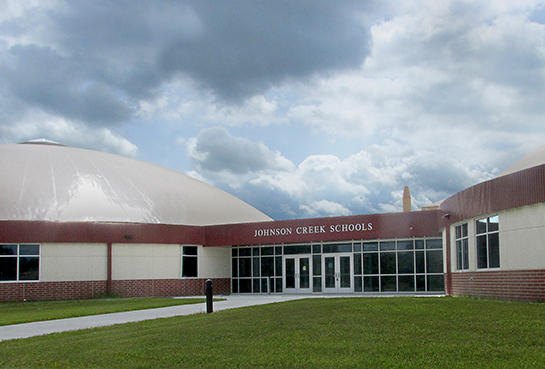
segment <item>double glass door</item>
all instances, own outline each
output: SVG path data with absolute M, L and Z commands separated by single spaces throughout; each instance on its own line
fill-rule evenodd
M 352 267 L 352 254 L 337 254 L 329 255 L 323 255 L 324 283 L 323 293 L 349 293 L 353 292 L 352 279 L 353 272 Z
M 314 263 L 321 262 L 321 268 L 313 268 L 315 274 L 317 269 L 320 275 L 311 275 L 312 259 L 311 255 L 304 255 L 284 256 L 284 269 L 285 273 L 284 280 L 284 291 L 287 293 L 312 293 L 312 291 L 320 291 L 324 293 L 353 293 L 353 267 L 351 254 L 325 254 Z M 313 288 L 312 283 L 313 279 L 315 283 L 320 280 L 321 288 Z
M 285 273 L 284 284 L 284 291 L 287 293 L 311 293 L 312 291 L 310 275 L 310 256 L 286 256 L 284 259 L 284 267 Z

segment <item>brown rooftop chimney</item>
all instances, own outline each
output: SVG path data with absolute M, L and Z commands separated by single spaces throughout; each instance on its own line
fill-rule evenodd
M 411 198 L 409 188 L 410 187 L 406 186 L 404 187 L 403 196 L 403 212 L 410 212 L 411 210 Z

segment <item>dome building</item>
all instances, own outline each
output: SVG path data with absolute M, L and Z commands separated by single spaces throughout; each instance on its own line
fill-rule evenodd
M 451 196 L 436 206 L 420 211 L 411 211 L 409 188 L 404 189 L 404 212 L 276 221 L 244 202 L 214 187 L 178 172 L 130 158 L 89 150 L 68 147 L 42 139 L 18 144 L 0 145 L 0 283 L 0 301 L 71 299 L 93 298 L 107 295 L 127 297 L 203 295 L 206 280 L 212 279 L 215 294 L 274 293 L 320 294 L 447 294 L 529 301 L 545 301 L 545 146 L 515 164 L 496 178 L 476 185 Z
M 3 178 L 0 182 L 0 300 L 88 298 L 109 294 L 123 296 L 201 294 L 205 279 L 214 278 L 218 292 L 229 293 L 230 250 L 226 248 L 204 248 L 204 227 L 208 225 L 271 221 L 269 217 L 242 201 L 216 188 L 181 173 L 133 159 L 101 152 L 68 147 L 44 139 L 17 144 L 0 145 L 0 169 Z
M 5 178 L 2 182 L 0 220 L 52 221 L 69 222 L 118 222 L 151 224 L 206 225 L 264 221 L 270 221 L 270 218 L 244 202 L 216 188 L 181 173 L 151 164 L 121 156 L 101 152 L 68 147 L 50 141 L 38 140 L 20 144 L 0 146 L 0 167 Z

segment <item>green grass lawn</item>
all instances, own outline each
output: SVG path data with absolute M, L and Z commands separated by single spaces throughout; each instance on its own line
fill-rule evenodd
M 5 325 L 16 324 L 37 321 L 58 319 L 126 311 L 146 309 L 176 305 L 200 303 L 207 301 L 203 298 L 195 299 L 149 298 L 113 298 L 111 299 L 77 300 L 69 301 L 35 302 L 0 303 L 0 326 Z
M 309 299 L 188 316 L 162 319 L 24 339 L 0 342 L 0 367 L 5 368 L 239 368 L 505 368 L 543 368 L 545 361 L 545 305 L 455 298 L 367 298 Z

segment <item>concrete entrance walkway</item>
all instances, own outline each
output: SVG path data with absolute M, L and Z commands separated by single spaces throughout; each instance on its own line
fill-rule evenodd
M 46 321 L 28 323 L 5 326 L 0 326 L 0 341 L 14 339 L 26 338 L 36 336 L 53 333 L 78 330 L 104 326 L 162 318 L 177 316 L 188 315 L 206 312 L 206 303 L 201 303 L 142 310 L 114 313 Z M 237 296 L 216 296 L 227 300 L 214 302 L 213 307 L 215 311 L 280 302 L 310 297 L 309 296 L 299 295 L 274 295 Z

